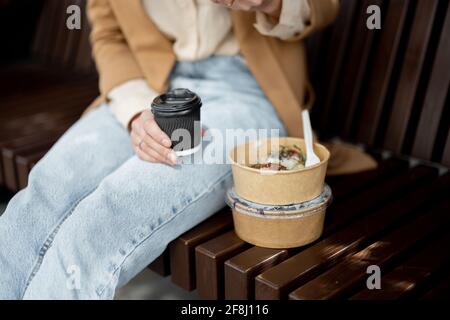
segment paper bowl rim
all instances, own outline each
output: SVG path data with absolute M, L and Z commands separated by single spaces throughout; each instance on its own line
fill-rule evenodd
M 291 139 L 304 140 L 303 138 L 287 137 L 282 137 L 278 138 L 272 138 L 260 140 L 252 140 L 248 142 L 234 146 L 228 154 L 228 158 L 232 166 L 236 166 L 247 171 L 263 175 L 271 176 L 276 175 L 289 175 L 312 170 L 323 166 L 329 161 L 330 157 L 330 151 L 323 145 L 319 143 L 314 143 L 315 147 L 323 148 L 325 152 L 325 158 L 318 163 L 312 166 L 293 170 L 280 171 L 270 170 L 266 170 L 256 169 L 239 163 L 234 160 L 233 156 L 237 148 L 241 147 L 241 146 L 253 143 L 261 143 L 269 141 L 273 139 Z

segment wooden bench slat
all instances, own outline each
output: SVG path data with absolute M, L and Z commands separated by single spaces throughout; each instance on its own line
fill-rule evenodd
M 66 25 L 66 20 L 68 16 L 66 12 L 67 8 L 72 4 L 76 4 L 74 0 L 60 0 L 61 5 L 58 9 L 54 18 L 56 22 L 57 29 L 53 37 L 54 41 L 53 50 L 52 50 L 48 61 L 53 65 L 64 68 L 63 62 L 65 50 L 68 45 L 70 36 L 72 32 L 78 30 L 69 30 Z
M 271 249 L 258 247 L 253 247 L 233 257 L 225 262 L 224 270 L 225 282 L 225 299 L 230 300 L 247 300 L 254 299 L 255 293 L 255 285 L 254 278 L 262 272 L 276 265 L 290 256 L 290 250 Z
M 49 150 L 53 144 L 80 116 L 73 116 L 63 120 L 59 123 L 56 121 L 53 123 L 41 125 L 41 132 L 39 134 L 33 134 L 32 131 L 28 133 L 22 133 L 25 140 L 19 139 L 12 139 L 8 141 L 0 143 L 0 171 L 2 171 L 2 176 L 0 180 L 0 185 L 5 185 L 12 191 L 16 191 L 20 190 L 19 174 L 16 161 L 18 156 L 26 156 L 37 152 L 38 153 Z M 21 182 L 27 182 L 27 178 L 22 178 L 29 174 L 25 172 L 21 172 L 22 177 Z M 24 141 L 29 140 L 29 144 L 25 145 L 16 144 L 17 141 Z M 41 138 L 42 140 L 46 135 L 51 142 L 43 141 L 39 141 Z M 25 168 L 32 169 L 29 165 L 21 168 Z M 33 161 L 30 165 L 34 165 Z
M 366 214 L 374 211 L 393 201 L 398 197 L 408 192 L 416 184 L 424 183 L 433 179 L 437 174 L 437 169 L 433 169 L 425 166 L 419 166 L 409 171 L 397 176 L 392 177 L 391 179 L 370 188 L 359 194 L 358 196 L 336 204 L 335 206 L 331 206 L 327 214 L 326 220 L 327 230 L 333 232 L 362 213 Z
M 68 123 L 73 123 L 75 119 L 80 118 L 83 108 L 79 106 L 84 104 L 91 99 L 88 97 L 84 97 L 76 101 L 77 103 L 72 106 L 66 105 L 64 109 L 53 111 L 49 111 L 43 110 L 32 115 L 26 116 L 22 122 L 22 118 L 16 119 L 12 119 L 4 125 L 4 130 L 7 130 L 12 133 L 15 131 L 15 136 L 23 136 L 45 130 L 51 129 L 55 127 L 59 127 L 62 122 Z M 27 126 L 24 126 L 23 123 L 27 123 Z
M 14 191 L 18 191 L 19 189 L 18 177 L 15 160 L 18 154 L 22 154 L 35 153 L 36 151 L 40 151 L 44 149 L 49 149 L 59 137 L 55 136 L 46 137 L 44 136 L 36 136 L 37 139 L 34 143 L 12 147 L 6 147 L 2 148 L 1 152 L 2 162 L 4 174 L 5 179 L 4 184 L 9 190 Z
M 255 295 L 256 299 L 280 299 L 285 298 L 289 290 L 307 280 L 305 277 L 313 275 L 313 271 L 324 267 L 333 262 L 330 258 L 338 258 L 341 254 L 345 254 L 346 250 L 352 250 L 362 242 L 365 241 L 370 234 L 370 229 L 374 233 L 384 230 L 383 226 L 380 227 L 376 222 L 381 213 L 381 219 L 385 219 L 387 223 L 402 213 L 405 213 L 401 210 L 396 211 L 400 206 L 410 203 L 408 190 L 412 190 L 428 182 L 436 175 L 436 171 L 423 171 L 422 168 L 416 168 L 406 174 L 387 182 L 387 184 L 391 183 L 398 184 L 398 181 L 402 182 L 403 193 L 399 194 L 400 200 L 393 200 L 393 202 L 384 206 L 378 206 L 378 211 L 373 214 L 366 216 L 363 220 L 359 220 L 338 232 L 333 234 L 338 223 L 345 224 L 341 221 L 325 225 L 323 240 L 318 243 L 257 276 L 255 280 Z M 341 209 L 331 206 L 327 214 L 334 212 L 338 218 L 342 215 L 351 210 L 353 201 L 344 202 L 344 204 Z M 377 191 L 377 189 L 373 189 L 372 196 L 375 202 L 381 201 L 384 195 Z M 389 190 L 386 185 L 380 184 L 378 189 Z M 365 194 L 361 197 L 356 196 L 356 199 L 368 200 Z M 358 215 L 355 211 L 349 215 Z M 367 214 L 363 211 L 359 213 L 360 216 L 363 212 Z M 368 226 L 372 225 L 373 229 Z M 405 209 L 409 208 L 405 205 Z M 388 214 L 393 210 L 392 214 Z
M 79 118 L 79 114 L 77 115 L 70 115 L 66 118 L 61 119 L 59 123 L 53 121 L 49 123 L 34 123 L 33 126 L 36 130 L 27 129 L 21 130 L 17 127 L 17 135 L 12 134 L 4 136 L 0 142 L 0 149 L 9 144 L 19 145 L 21 140 L 25 142 L 23 143 L 28 143 L 28 140 L 31 143 L 36 140 L 36 134 L 53 134 L 58 133 L 62 130 L 65 130 Z
M 58 132 L 61 130 L 67 130 L 80 116 L 79 112 L 78 114 L 70 115 L 64 118 L 59 122 L 54 119 L 50 122 L 45 122 L 41 123 L 37 121 L 33 123 L 29 128 L 23 128 L 23 131 L 19 128 L 16 136 L 12 135 L 8 135 L 3 141 L 0 141 L 0 145 L 4 145 L 10 143 L 8 142 L 13 141 L 23 137 L 24 138 L 28 137 L 30 141 L 34 141 L 32 137 L 37 135 L 41 133 L 51 133 Z M 35 128 L 37 130 L 31 130 Z
M 20 114 L 15 115 L 11 114 L 4 117 L 0 122 L 1 127 L 0 132 L 0 141 L 4 141 L 16 137 L 35 133 L 55 126 L 67 119 L 72 118 L 78 118 L 82 113 L 88 103 L 92 101 L 93 93 L 85 93 L 78 95 L 68 96 L 69 100 L 65 101 L 61 99 L 56 99 L 46 104 L 36 103 L 37 107 L 34 109 L 34 113 Z
M 196 279 L 198 296 L 202 299 L 223 299 L 224 295 L 224 269 L 223 265 L 226 260 L 250 247 L 251 246 L 239 238 L 233 230 L 196 247 Z
M 233 223 L 231 213 L 229 209 L 224 209 L 224 210 L 216 214 L 179 237 L 170 244 L 170 262 L 172 267 L 171 281 L 187 291 L 192 291 L 196 286 L 195 257 L 195 247 L 223 233 L 227 232 L 233 228 Z
M 442 159 L 442 163 L 446 166 L 450 168 L 450 127 L 448 133 L 448 134 L 445 147 L 444 149 L 444 153 Z
M 367 276 L 367 268 L 371 265 L 377 265 L 382 269 L 415 247 L 432 234 L 448 226 L 450 219 L 448 213 L 450 209 L 450 201 L 447 201 L 437 209 L 425 214 L 412 222 L 398 229 L 372 244 L 366 248 L 351 256 L 344 259 L 344 261 L 292 292 L 289 296 L 290 299 L 299 300 L 317 300 L 343 298 L 353 291 L 361 288 Z
M 59 47 L 63 47 L 65 43 L 67 31 L 66 23 L 65 23 L 67 15 L 66 12 L 66 5 L 65 0 L 57 0 L 55 4 L 54 13 L 50 21 L 51 25 L 51 29 L 50 33 L 52 35 L 49 40 L 47 44 L 46 53 L 43 57 L 43 62 L 50 66 L 55 65 L 59 58 L 58 54 L 60 54 L 63 48 L 59 49 Z M 55 1 L 53 0 L 46 0 L 49 1 Z
M 34 133 L 33 135 L 29 135 L 16 137 L 8 140 L 0 141 L 0 153 L 3 148 L 13 146 L 18 146 L 25 145 L 36 142 L 36 136 Z M 0 185 L 3 185 L 5 181 L 4 181 L 3 163 L 1 153 L 0 155 L 0 170 L 3 174 L 1 177 L 3 178 L 0 182 Z M 55 130 L 51 130 L 47 132 L 45 132 L 45 131 L 40 134 L 48 136 L 53 136 L 59 132 Z
M 424 159 L 431 160 L 435 141 L 437 136 L 438 130 L 443 114 L 447 96 L 450 88 L 450 36 L 450 6 L 448 6 L 445 22 L 441 32 L 441 35 L 433 67 L 431 77 L 429 81 L 426 95 L 422 110 L 418 127 L 415 137 L 412 155 Z
M 381 278 L 381 290 L 370 290 L 367 288 L 350 298 L 353 300 L 395 300 L 411 296 L 415 291 L 426 283 L 431 277 L 445 268 L 450 262 L 450 251 L 442 249 L 450 247 L 450 234 L 448 233 L 443 235 L 402 264 L 386 275 Z
M 351 42 L 351 36 L 354 17 L 359 14 L 358 7 L 360 1 L 346 0 L 341 1 L 342 8 L 334 27 L 330 42 L 330 50 L 327 52 L 333 52 L 332 56 L 329 53 L 326 57 L 325 68 L 326 72 L 322 73 L 322 77 L 317 85 L 322 91 L 317 96 L 317 105 L 312 109 L 313 121 L 315 114 L 321 114 L 319 126 L 321 132 L 328 133 L 333 116 L 335 113 L 335 99 L 339 84 L 344 61 L 346 56 L 346 51 Z
M 166 249 L 161 256 L 160 256 L 149 265 L 148 268 L 153 271 L 157 273 L 161 276 L 165 277 L 169 275 L 170 275 L 171 271 L 170 258 L 170 254 L 168 249 Z
M 430 0 L 428 1 L 418 1 L 416 12 L 407 47 L 406 54 L 403 60 L 403 65 L 395 97 L 392 108 L 388 127 L 386 132 L 384 144 L 385 148 L 400 153 L 402 149 L 411 114 L 413 109 L 414 100 L 418 86 L 420 77 L 424 63 L 430 37 L 439 0 Z
M 30 93 L 26 95 L 9 97 L 2 100 L 2 109 L 0 109 L 0 114 L 2 117 L 2 122 L 6 120 L 5 117 L 18 117 L 32 114 L 36 112 L 35 110 L 40 110 L 45 109 L 52 110 L 53 108 L 57 108 L 61 109 L 65 102 L 70 102 L 71 97 L 84 96 L 90 95 L 95 96 L 98 92 L 96 85 L 90 81 L 84 84 L 80 84 L 68 82 L 63 85 L 48 88 L 37 93 Z
M 20 64 L 14 71 L 14 73 L 10 74 L 2 75 L 5 79 L 8 78 L 8 82 L 2 81 L 0 82 L 3 86 L 0 91 L 3 94 L 0 96 L 2 101 L 14 101 L 18 99 L 20 101 L 34 101 L 36 97 L 55 94 L 58 95 L 60 90 L 75 90 L 87 87 L 98 88 L 98 77 L 94 75 L 86 75 L 82 76 L 57 73 L 52 69 L 46 69 L 38 66 L 34 69 L 34 64 L 30 64 L 29 71 L 20 69 Z M 26 95 L 22 94 L 26 91 Z
M 26 188 L 28 184 L 28 175 L 31 170 L 32 166 L 36 163 L 46 154 L 48 150 L 47 149 L 40 151 L 35 153 L 27 155 L 17 155 L 16 159 L 16 163 L 18 180 L 19 188 L 20 190 Z
M 60 1 L 58 0 L 48 0 L 44 2 L 44 6 L 42 10 L 42 13 L 39 19 L 38 26 L 35 39 L 33 46 L 33 51 L 35 56 L 42 58 L 46 57 L 50 50 L 51 43 L 52 37 L 48 37 L 52 33 L 53 27 L 53 18 L 56 14 L 57 10 L 57 6 Z
M 85 93 L 79 96 L 70 96 L 68 101 L 54 101 L 46 105 L 42 104 L 42 109 L 38 110 L 34 113 L 19 117 L 11 117 L 3 123 L 0 132 L 4 133 L 0 139 L 0 141 L 8 140 L 12 137 L 24 136 L 61 126 L 61 123 L 69 123 L 69 125 L 79 118 L 86 106 L 92 99 L 92 93 Z M 26 126 L 22 125 L 25 123 L 27 124 Z
M 448 192 L 450 184 L 449 176 L 442 178 L 427 189 L 420 189 L 399 199 L 375 213 L 338 232 L 331 235 L 327 238 L 274 268 L 257 279 L 257 283 L 264 292 L 260 293 L 261 299 L 265 298 L 278 299 L 284 297 L 286 292 L 294 285 L 294 283 L 298 285 L 311 279 L 316 273 L 334 263 L 339 259 L 353 252 L 364 242 L 380 233 L 384 232 L 392 225 L 414 213 L 425 205 L 427 205 L 435 199 L 444 192 Z M 258 281 L 262 278 L 261 283 Z
M 442 300 L 450 300 L 450 274 L 448 274 L 442 279 L 433 287 L 421 297 L 421 300 L 431 301 Z
M 65 72 L 61 72 L 54 68 L 48 68 L 35 62 L 24 62 L 24 63 L 14 65 L 8 70 L 0 68 L 0 74 L 2 79 L 1 83 L 4 87 L 0 88 L 0 92 L 5 93 L 0 97 L 5 100 L 17 98 L 27 99 L 29 95 L 36 96 L 46 92 L 57 91 L 57 89 L 67 88 L 69 86 L 79 87 L 84 86 L 91 86 L 98 87 L 98 76 L 95 74 L 72 74 Z M 23 95 L 25 91 L 27 94 Z
M 364 172 L 352 175 L 339 177 L 335 178 L 327 179 L 332 189 L 335 202 L 345 200 L 345 198 L 355 194 L 367 188 L 396 175 L 406 171 L 408 167 L 408 162 L 394 158 L 383 161 L 379 162 L 377 169 Z
M 0 143 L 4 143 L 7 141 L 18 138 L 18 137 L 30 135 L 54 128 L 67 127 L 67 123 L 71 123 L 75 119 L 79 118 L 87 101 L 90 101 L 90 95 L 85 95 L 78 97 L 74 97 L 55 110 L 40 110 L 35 113 L 21 117 L 8 119 L 6 123 L 2 123 L 3 127 L 0 132 L 5 132 L 0 139 Z M 28 124 L 25 126 L 22 124 L 24 123 Z
M 369 30 L 367 27 L 367 15 L 364 13 L 370 5 L 375 5 L 382 7 L 383 0 L 364 0 L 362 7 L 362 11 L 358 18 L 357 24 L 354 28 L 356 33 L 347 62 L 348 63 L 343 80 L 342 85 L 343 95 L 341 91 L 339 96 L 338 105 L 339 112 L 334 122 L 340 136 L 349 139 L 355 122 L 355 116 L 359 98 L 364 84 L 364 78 L 366 74 L 368 65 L 370 65 L 369 59 L 375 36 L 380 30 Z
M 395 1 L 389 1 L 386 16 L 380 36 L 380 42 L 375 50 L 374 57 L 371 63 L 371 72 L 368 78 L 368 84 L 367 93 L 361 105 L 363 109 L 360 117 L 358 121 L 358 131 L 356 136 L 358 141 L 372 145 L 375 143 L 378 125 L 385 102 L 388 89 L 395 63 L 400 42 L 402 36 L 406 17 L 410 4 L 410 0 L 399 0 Z
M 4 114 L 1 121 L 2 127 L 0 130 L 2 133 L 0 141 L 0 151 L 7 146 L 10 148 L 19 148 L 36 142 L 42 134 L 47 135 L 60 135 L 61 130 L 65 131 L 73 123 L 78 119 L 85 107 L 95 96 L 96 89 L 79 91 L 74 90 L 70 93 L 60 93 L 60 99 L 55 99 L 50 102 L 43 100 L 39 102 L 32 103 L 32 109 L 35 113 L 26 112 L 21 114 L 13 113 L 8 117 Z M 9 187 L 15 186 L 14 191 L 18 190 L 18 180 L 12 177 L 17 174 L 11 170 L 13 163 L 9 163 L 9 170 L 8 183 Z M 0 159 L 0 169 L 2 173 L 0 177 L 0 184 L 7 184 L 4 167 L 4 159 Z M 7 156 L 12 152 L 9 149 Z M 25 139 L 17 139 L 21 137 L 25 137 Z M 25 127 L 23 123 L 27 124 Z

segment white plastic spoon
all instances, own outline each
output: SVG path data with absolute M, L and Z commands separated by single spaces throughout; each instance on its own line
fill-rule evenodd
M 321 161 L 318 156 L 314 153 L 313 144 L 313 136 L 310 119 L 309 112 L 310 111 L 306 110 L 302 112 L 303 127 L 304 135 L 304 136 L 306 147 L 306 158 L 305 167 L 309 167 L 317 164 Z

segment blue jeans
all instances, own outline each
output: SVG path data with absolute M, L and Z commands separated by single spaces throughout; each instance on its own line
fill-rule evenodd
M 136 157 L 132 149 L 129 134 L 114 118 L 105 104 L 76 122 L 31 171 L 28 187 L 14 196 L 0 220 L 0 299 L 113 299 L 116 288 L 125 284 L 163 252 L 168 243 L 224 207 L 224 193 L 233 182 L 229 165 L 196 163 L 174 166 L 147 163 Z M 247 68 L 244 60 L 240 56 L 228 57 L 217 56 L 202 61 L 177 63 L 170 80 L 171 87 L 186 87 L 199 94 L 203 99 L 202 122 L 205 127 L 223 131 L 234 128 L 250 129 L 279 128 L 282 135 L 285 131 L 272 106 Z M 214 147 L 214 139 L 204 149 Z

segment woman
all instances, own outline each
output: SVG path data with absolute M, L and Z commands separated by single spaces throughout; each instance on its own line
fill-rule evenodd
M 304 52 L 301 39 L 332 21 L 338 9 L 337 0 L 167 0 L 90 0 L 88 8 L 92 29 L 91 41 L 100 79 L 101 96 L 86 115 L 79 120 L 56 144 L 31 172 L 28 187 L 13 197 L 0 221 L 0 299 L 27 299 L 113 299 L 116 288 L 125 284 L 163 252 L 168 243 L 223 207 L 225 190 L 233 183 L 229 166 L 204 164 L 178 165 L 168 137 L 160 130 L 148 108 L 153 98 L 169 88 L 189 88 L 203 99 L 202 120 L 204 127 L 223 132 L 227 129 L 279 129 L 281 134 L 300 135 L 300 113 L 303 106 L 307 82 Z M 214 147 L 214 139 L 206 148 Z

